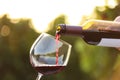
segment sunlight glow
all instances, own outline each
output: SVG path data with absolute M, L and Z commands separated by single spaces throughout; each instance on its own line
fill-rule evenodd
M 0 0 L 0 14 L 3 15 L 1 14 L 6 14 L 6 13 L 10 15 L 11 18 L 30 18 L 32 20 L 33 24 L 34 25 L 36 30 L 39 32 L 43 31 L 47 28 L 48 24 L 58 16 L 61 14 L 63 14 L 67 15 L 68 19 L 68 21 L 71 25 L 72 24 L 76 25 L 80 23 L 81 18 L 83 15 L 87 15 L 91 14 L 95 6 L 100 6 L 105 5 L 105 0 L 80 0 L 82 1 L 78 0 L 9 0 L 11 1 L 5 0 Z M 116 5 L 114 4 L 113 4 L 113 0 L 108 0 L 110 1 L 109 4 L 111 5 Z

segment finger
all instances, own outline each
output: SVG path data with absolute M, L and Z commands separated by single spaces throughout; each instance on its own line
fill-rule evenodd
M 115 22 L 120 22 L 120 16 L 119 16 L 115 18 L 114 21 Z
M 115 18 L 114 22 L 120 22 L 120 16 L 119 16 Z M 120 48 L 116 48 L 119 50 L 120 52 Z

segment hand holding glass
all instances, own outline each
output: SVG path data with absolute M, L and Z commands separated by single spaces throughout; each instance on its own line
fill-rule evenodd
M 46 33 L 42 33 L 37 39 L 32 46 L 30 52 L 30 61 L 32 65 L 36 70 L 37 72 L 38 70 L 38 76 L 36 80 L 40 80 L 40 79 L 42 75 L 46 75 L 56 73 L 60 71 L 67 65 L 70 54 L 71 49 L 71 45 L 62 40 L 58 40 L 57 44 L 56 41 L 55 37 L 52 36 Z M 57 51 L 59 52 L 56 52 Z

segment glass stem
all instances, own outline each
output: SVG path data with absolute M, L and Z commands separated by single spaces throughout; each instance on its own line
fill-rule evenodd
M 40 80 L 43 74 L 40 73 L 39 72 L 37 77 L 36 80 Z

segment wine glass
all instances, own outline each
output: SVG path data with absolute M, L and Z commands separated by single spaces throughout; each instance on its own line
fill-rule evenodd
M 33 44 L 30 50 L 30 61 L 32 65 L 35 69 L 37 72 L 38 70 L 38 75 L 36 79 L 36 80 L 40 80 L 43 75 L 46 75 L 56 73 L 60 71 L 67 65 L 71 50 L 71 45 L 68 43 L 64 41 L 59 39 L 60 40 L 56 40 L 56 38 L 55 37 L 50 35 L 46 33 L 42 33 Z

